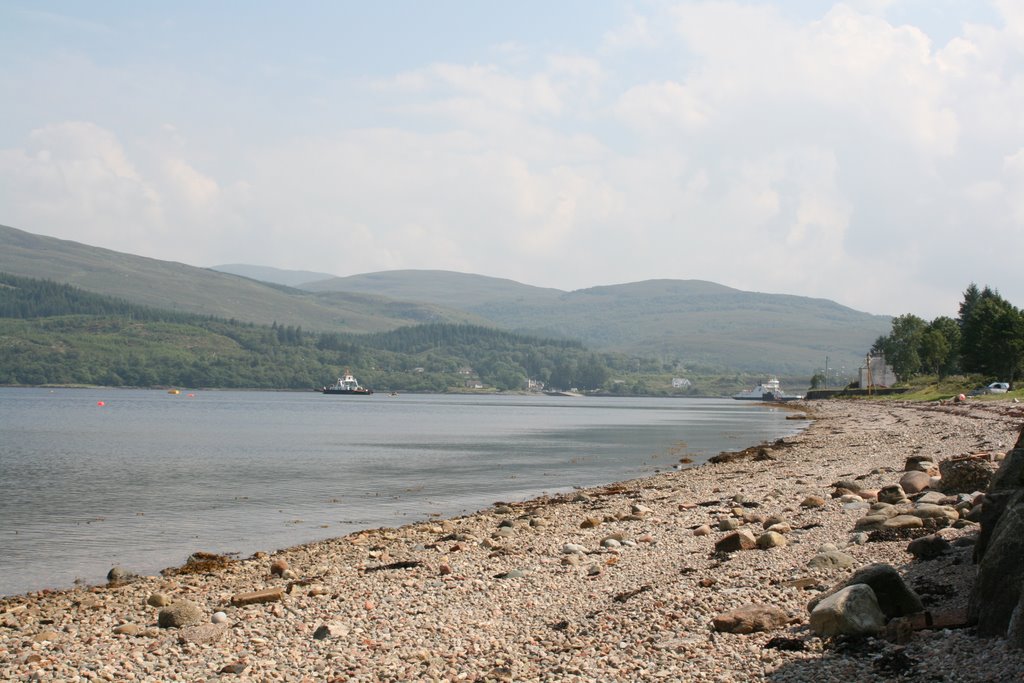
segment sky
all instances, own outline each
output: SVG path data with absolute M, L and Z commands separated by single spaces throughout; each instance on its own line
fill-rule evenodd
M 0 224 L 95 246 L 198 266 L 243 263 L 345 275 L 406 268 L 471 272 L 566 290 L 659 278 L 708 280 L 744 290 L 825 298 L 870 313 L 955 317 L 964 289 L 972 282 L 993 287 L 1020 308 L 1024 301 L 1024 4 L 1016 0 L 740 0 L 705 2 L 586 0 L 325 2 L 63 2 L 0 0 Z

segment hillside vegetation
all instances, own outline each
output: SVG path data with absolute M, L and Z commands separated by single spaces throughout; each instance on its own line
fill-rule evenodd
M 479 384 L 502 390 L 525 390 L 528 377 L 566 388 L 600 389 L 609 379 L 610 366 L 626 364 L 627 359 L 590 353 L 578 342 L 527 337 L 480 326 L 435 323 L 364 335 L 305 331 L 299 327 L 274 324 L 267 326 L 151 308 L 81 290 L 69 285 L 0 273 L 0 385 L 95 384 L 110 386 L 162 386 L 311 389 L 331 383 L 343 368 L 349 367 L 366 384 L 380 390 L 439 391 Z
M 892 318 L 862 313 L 824 299 L 746 292 L 700 280 L 655 280 L 585 289 L 570 292 L 532 287 L 506 280 L 451 272 L 406 270 L 353 276 L 301 285 L 309 290 L 373 293 L 391 297 L 406 298 L 465 311 L 498 326 L 548 336 L 576 338 L 596 349 L 659 357 L 702 374 L 735 371 L 809 375 L 829 355 L 834 366 L 857 367 L 874 340 L 888 329 Z
M 50 279 L 145 306 L 264 325 L 292 326 L 315 332 L 380 332 L 423 323 L 450 323 L 494 327 L 542 338 L 579 340 L 595 351 L 628 355 L 636 359 L 655 358 L 658 365 L 682 376 L 778 375 L 807 378 L 829 357 L 832 367 L 857 367 L 875 339 L 887 331 L 891 318 L 858 312 L 830 301 L 793 296 L 745 292 L 709 282 L 690 280 L 656 280 L 573 291 L 534 287 L 505 279 L 442 271 L 393 271 L 330 279 L 296 288 L 181 264 L 128 255 L 0 226 L 0 272 Z M 231 268 L 294 282 L 288 272 L 235 265 Z

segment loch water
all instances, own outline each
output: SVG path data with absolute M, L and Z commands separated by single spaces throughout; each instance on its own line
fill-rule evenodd
M 398 526 L 436 516 L 463 515 L 494 504 L 669 471 L 685 457 L 700 463 L 722 450 L 735 450 L 793 434 L 807 423 L 785 419 L 785 411 L 755 403 L 716 399 L 554 397 L 537 395 L 421 395 L 325 396 L 315 392 L 183 391 L 176 395 L 156 390 L 0 388 L 0 596 L 102 581 L 115 564 L 145 575 L 182 564 L 193 551 L 252 554 L 380 526 Z

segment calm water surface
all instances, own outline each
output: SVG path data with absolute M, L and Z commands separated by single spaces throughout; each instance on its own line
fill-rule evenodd
M 144 390 L 0 389 L 0 595 L 70 585 L 77 579 L 99 584 L 114 564 L 145 574 L 182 564 L 192 551 L 251 553 L 276 549 L 369 527 L 400 525 L 438 515 L 469 513 L 493 503 L 642 476 L 671 468 L 684 454 L 699 462 L 723 450 L 737 449 L 794 433 L 805 423 L 785 420 L 783 412 L 760 405 L 729 400 L 420 395 L 349 397 L 305 393 L 184 391 L 179 395 Z

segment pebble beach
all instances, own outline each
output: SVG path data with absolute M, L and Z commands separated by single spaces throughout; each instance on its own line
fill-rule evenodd
M 1009 402 L 918 404 L 882 401 L 819 401 L 787 406 L 813 419 L 806 431 L 719 462 L 679 468 L 656 476 L 522 502 L 501 502 L 468 516 L 374 530 L 240 559 L 199 553 L 157 576 L 133 576 L 130 565 L 112 572 L 110 584 L 0 598 L 0 681 L 55 681 L 993 681 L 1024 680 L 1024 652 L 1008 648 L 1003 640 L 978 637 L 962 619 L 973 581 L 972 542 L 978 527 L 967 517 L 931 530 L 948 542 L 948 550 L 926 561 L 907 551 L 913 533 L 862 524 L 880 490 L 898 483 L 911 456 L 939 461 L 974 453 L 993 462 L 1014 446 L 1024 421 L 1024 409 Z M 807 604 L 863 567 L 878 563 L 890 564 L 920 596 L 933 619 L 908 637 L 824 638 L 811 629 Z M 775 621 L 755 630 L 723 628 L 721 616 L 749 607 L 770 608 Z M 757 545 L 724 552 L 718 543 L 746 529 Z

